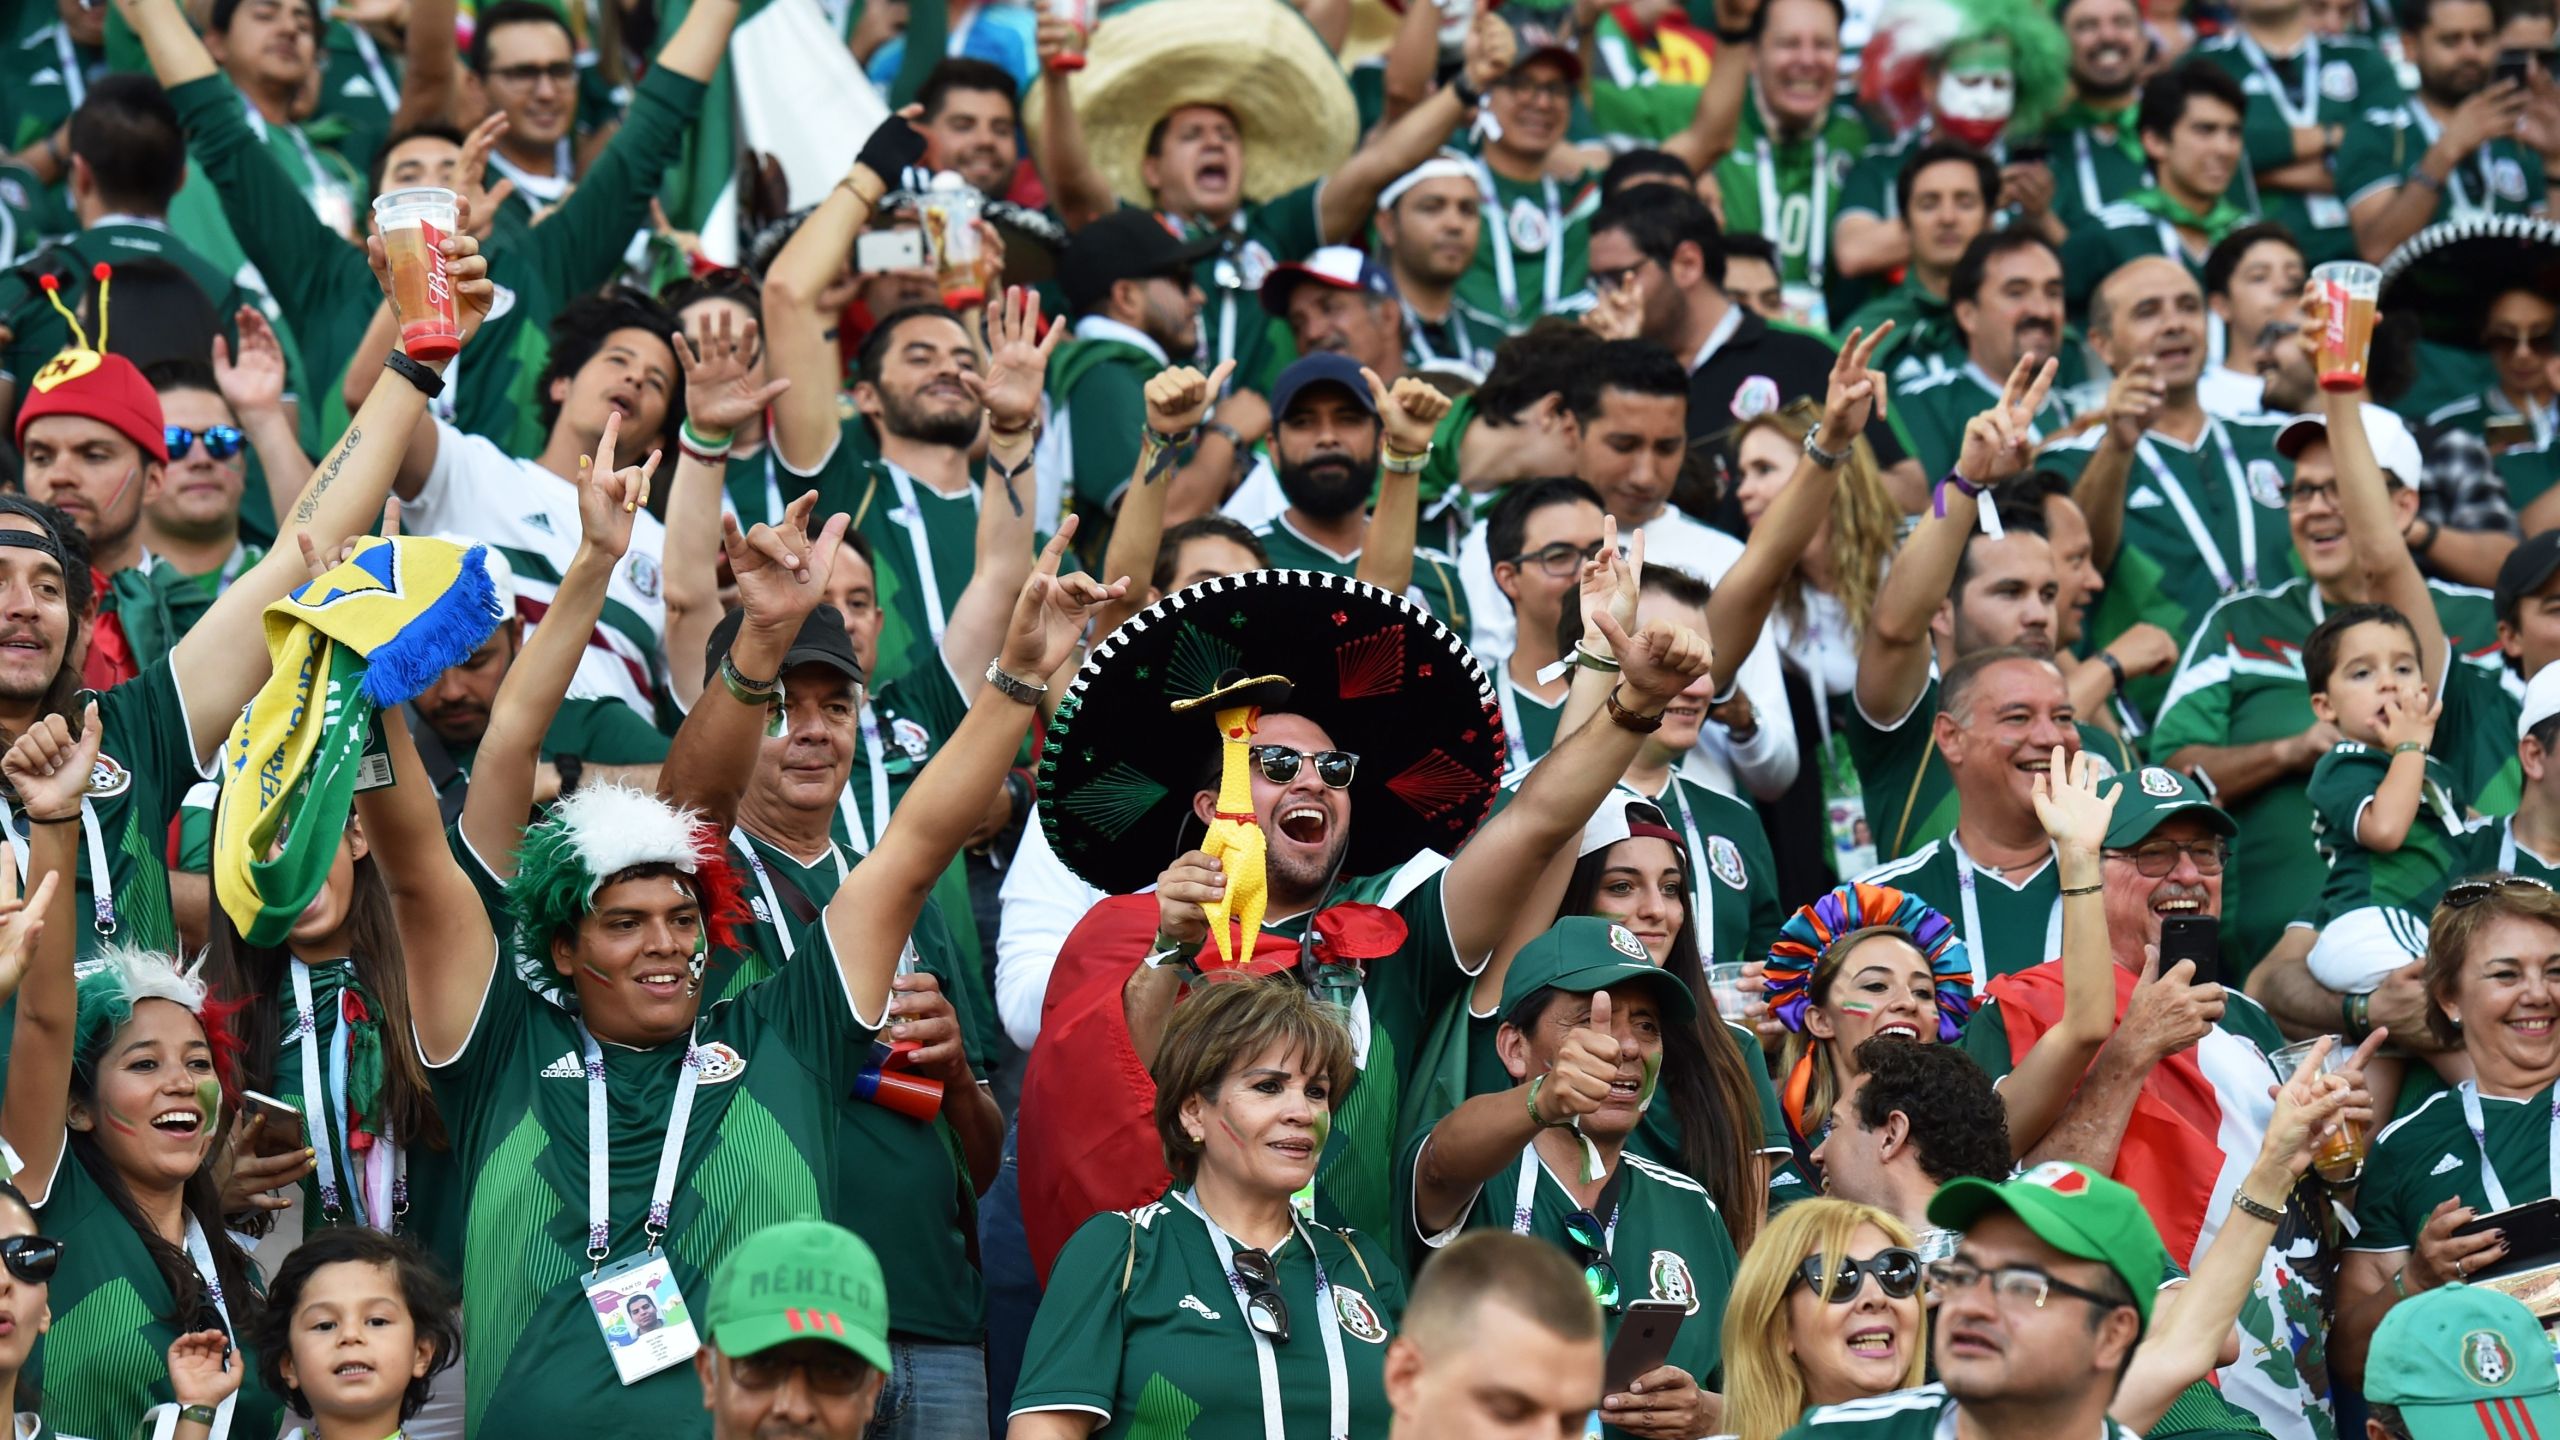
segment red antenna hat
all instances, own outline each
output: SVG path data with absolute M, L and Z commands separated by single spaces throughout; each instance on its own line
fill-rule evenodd
M 73 415 L 104 423 L 135 443 L 149 459 L 168 463 L 163 410 L 155 390 L 129 358 L 106 351 L 108 290 L 111 266 L 99 261 L 92 272 L 97 283 L 99 334 L 93 348 L 79 319 L 61 300 L 59 278 L 47 273 L 39 281 L 49 301 L 72 328 L 73 342 L 36 371 L 16 422 L 14 437 L 22 449 L 31 422 L 49 415 Z

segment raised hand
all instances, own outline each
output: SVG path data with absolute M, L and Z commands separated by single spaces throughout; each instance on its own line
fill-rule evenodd
M 1897 321 L 1888 320 L 1870 334 L 1854 328 L 1840 346 L 1831 370 L 1818 443 L 1826 451 L 1843 452 L 1862 432 L 1871 415 L 1885 414 L 1887 383 L 1885 375 L 1872 367 L 1872 359 L 1881 341 L 1895 329 Z
M 307 530 L 295 533 L 308 578 L 317 579 L 348 560 L 367 536 L 360 534 L 351 535 L 324 549 L 317 547 Z M 396 494 L 386 498 L 380 532 L 382 539 L 393 540 L 400 536 L 401 502 Z
M 2382 703 L 2382 715 L 2379 730 L 2381 746 L 2395 752 L 2401 744 L 2414 743 L 2423 748 L 2430 746 L 2442 711 L 2441 696 L 2429 701 L 2422 694 L 2418 701 L 2405 701 L 2395 696 L 2386 697 Z
M 2450 148 L 2457 163 L 2467 159 L 2489 141 L 2516 133 L 2519 123 L 2524 117 L 2529 96 L 2525 88 L 2513 81 L 2494 81 L 2464 99 L 2444 125 L 2440 143 Z
M 28 728 L 0 758 L 0 770 L 15 791 L 21 811 L 34 823 L 78 823 L 82 801 L 89 792 L 100 739 L 97 703 L 93 698 L 84 708 L 80 733 L 75 738 L 67 721 L 60 714 L 46 715 Z
M 239 340 L 236 356 L 224 336 L 216 334 L 212 341 L 211 363 L 220 394 L 235 414 L 244 420 L 254 415 L 280 410 L 286 381 L 286 363 L 281 343 L 261 311 L 244 303 L 233 317 Z
M 1613 618 L 1622 632 L 1633 628 L 1645 551 L 1645 538 L 1641 529 L 1633 536 L 1631 552 L 1622 554 L 1617 546 L 1617 529 L 1614 517 L 1604 514 L 1602 544 L 1595 558 L 1585 562 L 1578 583 L 1579 606 L 1584 623 L 1584 642 L 1597 652 L 1609 642 L 1595 621 L 1604 612 Z
M 1209 932 L 1205 906 L 1224 897 L 1226 884 L 1221 861 L 1196 848 L 1175 859 L 1160 875 L 1155 892 L 1159 908 L 1156 949 L 1169 945 L 1192 951 L 1207 942 Z
M 1027 287 L 1008 287 L 999 304 L 989 308 L 985 318 L 985 345 L 988 361 L 984 377 L 973 377 L 963 370 L 963 383 L 974 385 L 986 409 L 992 429 L 1016 433 L 1036 423 L 1049 360 L 1068 327 L 1063 321 L 1051 325 L 1044 337 L 1040 332 L 1041 302 L 1037 292 Z
M 1178 437 L 1199 424 L 1236 366 L 1232 359 L 1221 362 L 1206 378 L 1192 366 L 1170 366 L 1145 382 L 1144 393 L 1148 426 L 1159 434 Z
M 1594 334 L 1605 340 L 1630 340 L 1642 337 L 1644 285 L 1641 276 L 1630 274 L 1610 288 L 1599 289 L 1595 304 L 1583 313 L 1580 323 Z
M 514 181 L 502 178 L 494 185 L 484 185 L 488 170 L 488 155 L 511 125 L 504 112 L 494 110 L 467 135 L 457 169 L 456 188 L 464 204 L 466 214 L 473 218 L 463 226 L 474 238 L 486 240 L 503 205 L 515 192 Z
M 1569 1033 L 1539 1092 L 1537 1110 L 1551 1122 L 1559 1123 L 1591 1114 L 1605 1104 L 1618 1078 L 1622 1048 L 1611 1027 L 1611 1003 L 1606 990 L 1592 992 L 1589 1019 Z
M 459 199 L 457 233 L 441 237 L 437 247 L 446 258 L 448 283 L 456 301 L 456 312 L 462 341 L 467 345 L 491 310 L 496 293 L 487 276 L 488 265 L 471 230 L 473 212 L 468 196 Z M 365 241 L 368 261 L 383 297 L 392 303 L 395 317 L 404 321 L 420 317 L 400 317 L 384 243 L 378 223 L 368 222 L 373 226 Z
M 2193 983 L 2194 963 L 2182 960 L 2162 974 L 2155 946 L 2146 946 L 2146 962 L 2119 1028 L 2119 1034 L 2155 1063 L 2204 1039 L 2221 1017 L 2226 1003 L 2221 985 Z
M 1056 672 L 1072 654 L 1093 612 L 1106 602 L 1125 596 L 1130 582 L 1125 577 L 1106 586 L 1086 574 L 1059 575 L 1060 562 L 1077 527 L 1077 517 L 1069 516 L 1044 548 L 1038 563 L 1019 594 L 999 662 L 1006 674 L 1033 683 Z
M 39 880 L 32 895 L 21 899 L 14 867 L 0 863 L 0 1003 L 15 993 L 44 925 L 45 912 L 60 877 L 59 871 L 47 871 Z
M 1605 611 L 1595 618 L 1622 669 L 1620 683 L 1638 696 L 1666 706 L 1712 669 L 1713 645 L 1705 634 L 1658 619 L 1631 636 Z
M 1040 13 L 1035 32 L 1036 55 L 1045 70 L 1073 69 L 1081 66 L 1086 38 L 1084 30 L 1073 22 L 1051 14 L 1044 8 Z
M 1399 455 L 1412 456 L 1429 450 L 1438 421 L 1450 411 L 1453 401 L 1418 376 L 1402 376 L 1390 390 L 1374 371 L 1363 365 L 1361 373 L 1384 426 L 1384 449 Z
M 2100 794 L 2095 759 L 2086 749 L 2069 755 L 2059 744 L 2051 751 L 2049 771 L 2035 775 L 2031 800 L 2047 834 L 2059 848 L 2076 851 L 2095 860 L 2121 793 Z
M 2102 414 L 2110 439 L 2122 450 L 2137 446 L 2165 403 L 2166 384 L 2158 377 L 2156 361 L 2146 354 L 2119 372 L 2110 385 Z
M 1515 63 L 1517 38 L 1511 26 L 1489 6 L 1478 12 L 1462 44 L 1462 60 L 1466 77 L 1478 92 L 1488 90 L 1509 75 Z
M 686 385 L 685 414 L 704 440 L 727 435 L 760 416 L 792 384 L 788 378 L 774 379 L 757 386 L 750 377 L 760 335 L 756 319 L 736 317 L 727 307 L 717 307 L 717 313 L 699 316 L 690 334 L 679 336 L 675 350 Z
M 759 524 L 742 534 L 735 516 L 723 513 L 723 542 L 749 622 L 777 634 L 796 635 L 800 624 L 822 599 L 827 580 L 851 516 L 842 510 L 830 515 L 814 538 L 807 528 L 818 498 L 813 491 L 790 503 L 780 526 Z
M 182 1406 L 217 1406 L 240 1388 L 243 1370 L 242 1360 L 234 1356 L 227 1334 L 220 1328 L 207 1328 L 178 1336 L 167 1349 L 167 1364 L 174 1399 Z
M 627 551 L 637 513 L 646 506 L 662 452 L 653 448 L 645 463 L 616 468 L 621 416 L 618 411 L 609 416 L 593 457 L 582 457 L 578 499 L 583 543 L 618 561 Z
M 2022 357 L 2009 375 L 2000 400 L 1967 423 L 1956 471 L 1975 487 L 1986 487 L 2023 470 L 2031 456 L 2031 427 L 2058 370 L 2058 360 L 2047 358 L 2038 366 L 2033 356 Z
M 270 1149 L 265 1142 L 267 1122 L 265 1115 L 252 1111 L 228 1132 L 214 1156 L 213 1172 L 225 1215 L 283 1211 L 291 1207 L 295 1198 L 288 1191 L 316 1171 L 315 1151 L 285 1135 L 282 1149 Z

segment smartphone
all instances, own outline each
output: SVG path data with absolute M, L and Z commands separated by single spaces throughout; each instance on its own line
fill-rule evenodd
M 2046 163 L 2050 153 L 2049 146 L 2041 141 L 2026 141 L 2012 144 L 2007 148 L 2007 163 L 2013 165 L 2029 165 Z
M 260 1142 L 262 1153 L 280 1153 L 306 1147 L 305 1118 L 299 1108 L 261 1092 L 244 1088 L 241 1093 L 244 1111 L 264 1117 L 265 1123 Z
M 923 235 L 918 227 L 904 226 L 862 233 L 857 239 L 855 255 L 857 273 L 867 274 L 919 269 L 926 263 Z
M 2484 443 L 2493 454 L 2530 446 L 2534 439 L 2531 423 L 2523 417 L 2512 415 L 2497 415 L 2487 420 L 2484 431 Z
M 2465 1238 L 2488 1231 L 2503 1231 L 2508 1254 L 2492 1265 L 2471 1271 L 2470 1279 L 2477 1280 L 2538 1268 L 2560 1257 L 2560 1197 L 2544 1197 L 2503 1210 L 2484 1214 L 2454 1231 L 2455 1238 Z
M 1604 1374 L 1604 1395 L 1625 1394 L 1636 1379 L 1664 1365 L 1686 1313 L 1686 1303 L 1672 1300 L 1638 1300 L 1627 1304 L 1616 1338 L 1607 1352 Z
M 2512 81 L 2519 85 L 2528 84 L 2531 72 L 2535 68 L 2536 52 L 2523 49 L 2509 48 L 2499 50 L 2493 65 L 2492 85 Z
M 2169 916 L 2161 921 L 2160 969 L 2164 973 L 2183 959 L 2195 966 L 2192 984 L 2220 983 L 2218 918 L 2210 916 Z

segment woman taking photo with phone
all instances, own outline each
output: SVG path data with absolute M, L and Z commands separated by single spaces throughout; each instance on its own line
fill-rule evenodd
M 1338 1098 L 1356 1075 L 1350 1031 L 1293 976 L 1225 980 L 1197 987 L 1174 1009 L 1155 1057 L 1156 1124 L 1175 1184 L 1160 1201 L 1132 1213 L 1096 1215 L 1076 1231 L 1058 1257 L 1032 1330 L 1010 1417 L 1009 1440 L 1078 1440 L 1144 1433 L 1185 1416 L 1196 1434 L 1258 1432 L 1298 1440 L 1384 1433 L 1391 1420 L 1383 1385 L 1384 1349 L 1404 1304 L 1404 1279 L 1377 1240 L 1300 1219 L 1291 1198 L 1311 1183 Z

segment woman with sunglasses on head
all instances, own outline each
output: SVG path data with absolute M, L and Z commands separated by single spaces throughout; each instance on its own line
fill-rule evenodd
M 1404 1279 L 1376 1239 L 1301 1219 L 1291 1198 L 1311 1184 L 1338 1098 L 1356 1076 L 1352 1037 L 1339 1016 L 1292 976 L 1228 979 L 1200 987 L 1174 1009 L 1154 1059 L 1155 1119 L 1174 1184 L 1160 1201 L 1127 1214 L 1098 1214 L 1077 1230 L 1055 1262 L 1013 1397 L 1009 1440 L 1076 1440 L 1185 1431 L 1196 1438 L 1270 1436 L 1301 1440 L 1384 1433 L 1391 1419 L 1383 1384 L 1384 1349 L 1404 1303 Z
M 1741 1264 L 1726 1311 L 1725 1425 L 1740 1440 L 1775 1440 L 1811 1409 L 1923 1384 L 1928 1347 L 1915 1236 L 1900 1220 L 1880 1209 L 1828 1197 L 1804 1201 L 1774 1218 Z
M 1719 1323 L 1737 1256 L 1715 1201 L 1695 1179 L 1636 1154 L 1629 1143 L 1665 1082 L 1667 1030 L 1696 1023 L 1698 1007 L 1693 991 L 1659 966 L 1627 926 L 1594 916 L 1562 918 L 1513 957 L 1502 988 L 1496 1044 L 1514 1086 L 1470 1099 L 1408 1144 L 1397 1170 L 1410 1184 L 1407 1245 L 1437 1249 L 1470 1228 L 1501 1227 L 1549 1240 L 1580 1262 L 1613 1336 L 1633 1300 L 1674 1301 L 1687 1312 L 1666 1362 L 1602 1401 L 1608 1436 L 1682 1440 L 1715 1430 L 1721 1406 L 1711 1388 L 1720 1364 Z
M 2560 1081 L 2560 896 L 2542 881 L 2494 872 L 2449 885 L 2428 924 L 2423 982 L 2430 1034 L 2469 1062 L 2473 1078 L 2431 1096 L 2385 1128 L 2374 1141 L 2355 1201 L 2358 1235 L 2347 1243 L 2329 1352 L 2334 1366 L 2349 1379 L 2361 1377 L 2374 1327 L 2397 1301 L 2441 1285 L 2460 1282 L 2518 1254 L 2496 1228 L 2459 1234 L 2479 1217 L 2560 1194 L 2560 1123 L 2555 1123 L 2555 1081 Z

